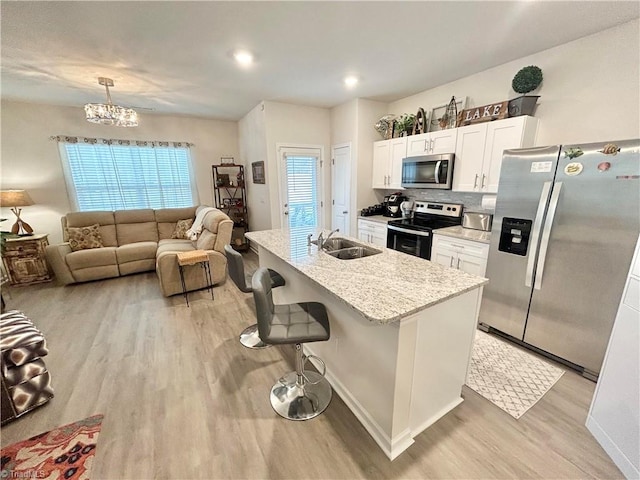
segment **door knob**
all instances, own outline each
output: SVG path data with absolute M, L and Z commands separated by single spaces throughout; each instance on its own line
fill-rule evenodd
M 346 214 L 348 213 L 348 211 L 344 211 L 341 213 Z
M 290 212 L 286 211 L 285 210 L 284 215 L 288 215 L 288 213 Z

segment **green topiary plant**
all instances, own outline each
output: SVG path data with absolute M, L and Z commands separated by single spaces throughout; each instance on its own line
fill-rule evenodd
M 410 134 L 412 130 L 416 118 L 415 114 L 410 114 L 404 113 L 398 117 L 395 121 L 396 125 L 396 131 L 401 132 L 406 132 L 406 134 Z
M 533 65 L 522 68 L 514 77 L 512 81 L 512 87 L 515 92 L 522 94 L 528 93 L 536 89 L 541 83 L 543 79 L 542 70 L 538 67 Z

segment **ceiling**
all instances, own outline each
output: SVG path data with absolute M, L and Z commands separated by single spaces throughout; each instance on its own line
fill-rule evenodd
M 105 101 L 104 89 L 96 81 L 101 75 L 116 80 L 111 92 L 114 103 L 146 110 L 139 111 L 189 115 L 235 120 L 240 119 L 262 99 L 330 108 L 357 97 L 393 101 L 640 17 L 640 2 L 544 1 L 492 2 L 484 1 L 352 2 L 241 2 L 160 2 L 142 1 L 118 2 L 102 1 L 58 2 L 2 1 L 0 5 L 2 50 L 1 91 L 5 99 L 74 106 Z M 249 68 L 241 68 L 234 63 L 231 52 L 238 47 L 251 50 L 257 61 Z M 348 74 L 358 75 L 360 82 L 354 89 L 347 89 L 341 81 Z

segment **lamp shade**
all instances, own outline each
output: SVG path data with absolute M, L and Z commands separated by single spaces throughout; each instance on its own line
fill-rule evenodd
M 0 206 L 5 207 L 17 207 L 34 205 L 33 201 L 29 195 L 25 190 L 2 190 L 0 193 Z

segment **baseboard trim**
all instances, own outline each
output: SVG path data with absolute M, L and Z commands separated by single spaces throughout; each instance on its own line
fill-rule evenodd
M 640 470 L 634 466 L 630 459 L 624 454 L 599 424 L 591 415 L 587 417 L 586 425 L 588 429 L 607 454 L 627 479 L 635 479 L 640 478 Z

